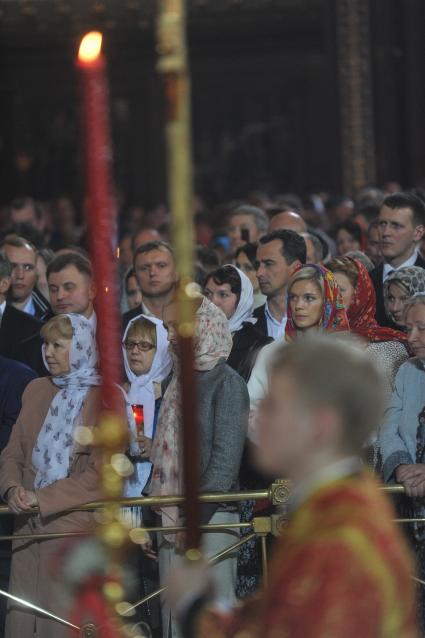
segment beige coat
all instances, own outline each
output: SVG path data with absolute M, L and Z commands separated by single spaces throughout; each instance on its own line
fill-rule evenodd
M 78 532 L 87 530 L 93 522 L 93 514 L 89 512 L 61 513 L 66 510 L 101 498 L 99 476 L 100 458 L 94 449 L 77 445 L 73 452 L 69 477 L 36 491 L 40 512 L 40 516 L 16 516 L 15 534 L 39 533 Z M 9 592 L 38 605 L 65 619 L 69 619 L 69 611 L 61 594 L 59 562 L 64 553 L 64 546 L 70 541 L 54 539 L 42 541 L 14 541 Z M 0 496 L 4 498 L 9 488 L 20 485 L 29 490 L 34 490 L 35 469 L 32 464 L 32 452 L 51 403 L 58 390 L 49 377 L 33 380 L 28 386 L 23 395 L 21 412 L 13 429 L 9 443 L 0 457 Z M 73 631 L 55 621 L 42 617 L 11 603 L 7 614 L 5 638 L 69 638 Z M 99 402 L 99 388 L 91 388 L 83 405 L 81 423 L 87 426 L 94 426 Z

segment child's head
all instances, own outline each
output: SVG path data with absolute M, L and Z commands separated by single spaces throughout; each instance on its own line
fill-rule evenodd
M 259 411 L 258 422 L 260 445 L 258 456 L 258 464 L 271 475 L 299 479 L 313 467 L 324 465 L 345 456 L 359 455 L 370 434 L 381 422 L 383 399 L 381 375 L 365 352 L 352 342 L 332 337 L 321 336 L 306 340 L 298 340 L 280 349 L 272 364 L 269 391 Z

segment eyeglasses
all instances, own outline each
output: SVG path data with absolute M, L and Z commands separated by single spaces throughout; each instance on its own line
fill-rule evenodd
M 155 345 L 145 341 L 125 341 L 123 345 L 126 350 L 130 352 L 135 348 L 140 352 L 146 352 L 151 350 L 155 348 L 156 347 Z

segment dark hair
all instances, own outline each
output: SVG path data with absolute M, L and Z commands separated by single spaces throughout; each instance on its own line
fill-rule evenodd
M 55 258 L 55 254 L 54 251 L 49 248 L 42 248 L 37 251 L 39 257 L 41 257 L 46 265 L 47 266 Z
M 239 275 L 235 267 L 231 265 L 225 265 L 213 271 L 208 274 L 205 280 L 204 287 L 205 287 L 211 278 L 217 285 L 229 284 L 232 293 L 238 296 L 238 300 L 241 293 L 241 280 Z
M 338 225 L 335 232 L 335 236 L 338 236 L 339 231 L 344 230 L 354 238 L 361 246 L 363 243 L 363 233 L 361 228 L 358 223 L 352 220 L 348 220 Z
M 312 243 L 314 248 L 315 262 L 316 263 L 323 261 L 324 257 L 324 246 L 322 242 L 317 235 L 310 231 L 309 231 L 302 234 L 302 236 L 305 240 L 309 238 Z
M 282 254 L 289 265 L 298 260 L 304 265 L 306 262 L 306 255 L 307 253 L 305 240 L 300 234 L 292 230 L 286 229 L 279 229 L 262 237 L 259 242 L 262 246 L 273 241 L 278 240 L 282 242 Z
M 125 275 L 124 280 L 126 290 L 127 288 L 128 282 L 131 277 L 136 277 L 136 274 L 134 269 L 133 267 L 129 269 Z
M 162 248 L 167 250 L 171 255 L 174 260 L 174 253 L 173 249 L 170 244 L 162 240 L 155 241 L 151 241 L 146 243 L 139 246 L 135 252 L 134 257 L 134 263 L 137 256 L 143 254 L 157 250 Z
M 25 221 L 21 223 L 10 224 L 2 230 L 1 235 L 2 239 L 3 239 L 12 235 L 22 237 L 38 249 L 45 246 L 45 239 L 42 233 L 33 226 Z
M 48 265 L 46 271 L 46 277 L 48 278 L 51 273 L 56 273 L 60 272 L 69 266 L 74 266 L 79 273 L 87 275 L 89 277 L 93 277 L 93 270 L 90 261 L 80 254 L 73 252 L 66 253 L 56 256 Z
M 23 197 L 21 198 L 17 198 L 12 201 L 10 205 L 10 211 L 14 210 L 18 211 L 27 206 L 30 205 L 33 207 L 36 219 L 39 220 L 43 218 L 43 212 L 41 208 L 32 198 L 28 197 Z
M 12 273 L 12 266 L 7 256 L 3 250 L 0 250 L 0 278 L 10 277 Z
M 220 266 L 220 261 L 219 256 L 217 252 L 211 248 L 204 246 L 197 245 L 196 250 L 196 256 L 197 260 L 202 268 L 208 271 L 210 268 L 215 269 Z
M 10 235 L 5 237 L 1 243 L 1 248 L 4 248 L 5 246 L 9 246 L 17 248 L 28 248 L 32 250 L 36 255 L 37 251 L 34 245 L 29 241 L 23 237 L 16 235 Z
M 418 196 L 408 192 L 400 192 L 389 195 L 385 198 L 382 205 L 394 210 L 404 208 L 409 208 L 412 212 L 414 225 L 425 225 L 425 204 Z
M 363 216 L 369 225 L 378 218 L 379 214 L 379 206 L 375 204 L 367 204 L 362 206 L 353 214 L 353 219 L 355 222 L 355 218 L 359 216 Z
M 258 246 L 258 242 L 249 242 L 237 248 L 235 255 L 236 260 L 240 254 L 243 253 L 247 256 L 252 265 L 255 266 L 256 260 L 256 255 Z

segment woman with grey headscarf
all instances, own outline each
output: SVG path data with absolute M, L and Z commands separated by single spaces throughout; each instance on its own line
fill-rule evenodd
M 401 328 L 405 328 L 404 319 L 404 309 L 405 305 L 415 294 L 425 292 L 425 269 L 416 266 L 404 267 L 397 270 L 390 274 L 385 281 L 383 290 L 385 310 L 387 315 L 395 324 Z

